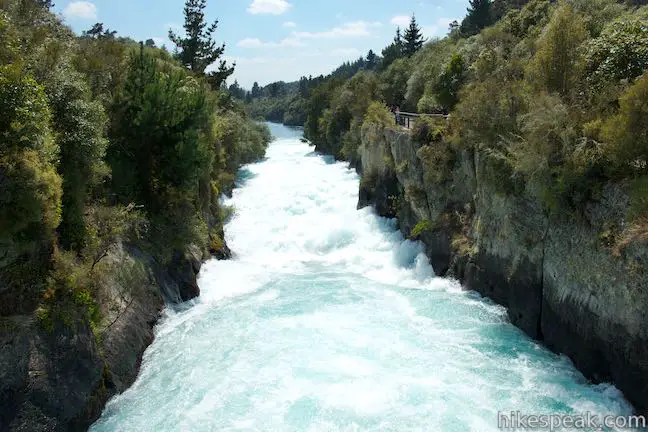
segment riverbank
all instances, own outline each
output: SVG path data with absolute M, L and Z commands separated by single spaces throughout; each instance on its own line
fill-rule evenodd
M 426 166 L 433 152 L 443 152 L 443 143 L 419 144 L 406 132 L 377 126 L 363 130 L 358 160 L 353 162 L 361 176 L 359 208 L 372 204 L 381 216 L 396 217 L 403 235 L 421 240 L 437 275 L 457 278 L 468 289 L 476 291 L 507 307 L 511 322 L 556 352 L 567 355 L 586 376 L 596 382 L 613 382 L 643 414 L 648 408 L 648 330 L 644 313 L 648 305 L 648 274 L 645 270 L 648 254 L 647 245 L 630 241 L 622 247 L 617 247 L 628 208 L 628 197 L 622 184 L 606 184 L 599 199 L 588 204 L 582 217 L 570 217 L 546 211 L 530 183 L 514 194 L 501 192 L 501 174 L 484 152 L 464 151 L 444 159 L 447 165 Z
M 149 254 L 137 248 L 119 244 L 103 260 L 108 278 L 101 281 L 102 295 L 99 301 L 103 316 L 99 328 L 92 328 L 88 322 L 71 316 L 55 321 L 49 329 L 37 318 L 31 315 L 2 316 L 0 332 L 0 370 L 2 374 L 0 381 L 0 430 L 15 431 L 84 431 L 98 418 L 106 402 L 132 385 L 138 374 L 143 353 L 154 339 L 153 329 L 165 304 L 172 306 L 197 297 L 200 293 L 196 279 L 204 258 L 200 250 L 190 249 L 184 254 L 177 254 L 169 264 L 161 265 Z

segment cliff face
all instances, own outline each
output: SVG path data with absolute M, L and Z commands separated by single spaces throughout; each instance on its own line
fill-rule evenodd
M 153 327 L 165 302 L 177 303 L 194 298 L 200 293 L 195 279 L 201 265 L 202 253 L 196 250 L 177 255 L 169 265 L 160 265 L 151 256 L 136 249 L 120 245 L 104 259 L 104 265 L 110 267 L 107 280 L 102 281 L 102 293 L 98 300 L 103 316 L 100 328 L 94 331 L 83 320 L 70 317 L 69 322 L 57 322 L 52 329 L 45 329 L 32 314 L 0 317 L 0 431 L 56 431 L 85 430 L 98 416 L 109 398 L 127 389 L 136 379 L 144 349 L 153 341 Z
M 380 216 L 397 217 L 404 236 L 410 236 L 413 230 L 424 244 L 436 273 L 457 278 L 468 288 L 476 291 L 507 307 L 510 320 L 532 337 L 542 341 L 554 351 L 568 355 L 582 372 L 592 380 L 613 382 L 640 411 L 648 410 L 648 278 L 648 248 L 647 244 L 633 243 L 615 254 L 610 239 L 621 232 L 625 224 L 628 198 L 621 185 L 609 184 L 605 186 L 598 201 L 589 203 L 582 215 L 570 217 L 547 211 L 530 185 L 508 183 L 504 191 L 500 179 L 503 174 L 487 153 L 464 151 L 444 159 L 437 149 L 419 146 L 406 132 L 375 128 L 363 132 L 358 168 L 362 176 L 359 207 L 374 204 Z M 448 162 L 443 169 L 429 169 L 430 153 L 438 165 L 439 160 Z

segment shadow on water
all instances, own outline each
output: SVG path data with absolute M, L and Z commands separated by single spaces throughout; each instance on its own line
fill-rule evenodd
M 258 175 L 254 173 L 247 167 L 241 167 L 243 168 L 239 169 L 235 180 L 235 187 L 238 188 L 245 186 L 248 181 L 251 180 L 257 176 Z

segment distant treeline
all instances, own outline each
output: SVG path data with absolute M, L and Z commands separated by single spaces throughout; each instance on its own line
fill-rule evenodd
M 645 1 L 618 2 L 613 0 L 500 0 L 471 0 L 467 15 L 461 23 L 451 23 L 447 37 L 423 42 L 414 19 L 402 38 L 399 30 L 394 40 L 378 57 L 369 56 L 342 67 L 330 75 L 285 85 L 286 93 L 275 97 L 267 92 L 253 99 L 247 108 L 255 115 L 304 123 L 306 136 L 321 150 L 349 160 L 356 159 L 364 124 L 375 122 L 390 124 L 390 115 L 385 106 L 400 106 L 402 110 L 430 113 L 450 113 L 450 124 L 420 121 L 413 134 L 430 151 L 426 158 L 432 178 L 441 179 L 458 151 L 478 151 L 487 159 L 501 194 L 515 194 L 532 182 L 549 210 L 572 214 L 585 211 L 586 203 L 596 198 L 607 181 L 621 181 L 628 185 L 631 197 L 629 221 L 637 238 L 648 239 L 648 59 L 648 8 Z

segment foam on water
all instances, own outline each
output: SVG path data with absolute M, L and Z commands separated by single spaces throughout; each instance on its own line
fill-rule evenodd
M 201 297 L 182 310 L 168 310 L 156 331 L 156 340 L 146 352 L 139 377 L 131 389 L 111 400 L 92 431 L 211 431 L 220 430 L 269 431 L 497 431 L 497 412 L 518 410 L 528 413 L 572 413 L 587 410 L 602 414 L 630 414 L 631 408 L 612 385 L 590 385 L 567 359 L 551 354 L 509 323 L 504 309 L 472 293 L 462 291 L 456 282 L 436 278 L 420 244 L 402 239 L 394 221 L 379 218 L 369 209 L 356 211 L 358 176 L 344 165 L 312 153 L 313 149 L 299 140 L 297 132 L 273 125 L 273 134 L 285 137 L 272 143 L 265 161 L 242 169 L 241 181 L 230 202 L 236 213 L 226 228 L 227 241 L 236 254 L 232 261 L 206 263 L 200 275 Z

